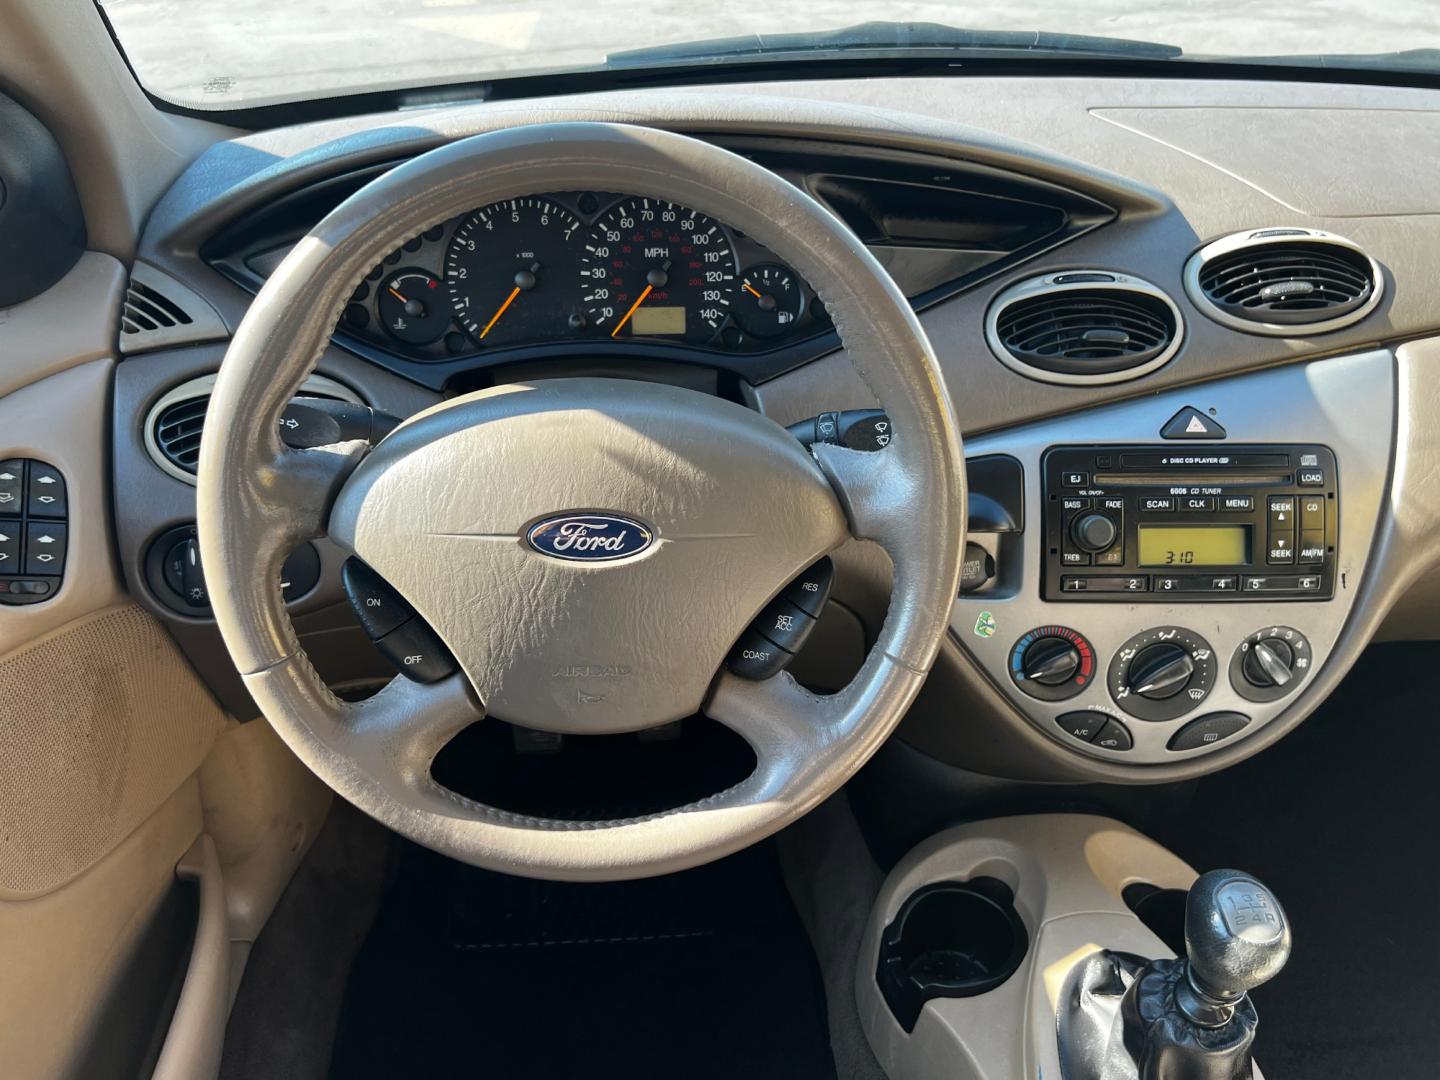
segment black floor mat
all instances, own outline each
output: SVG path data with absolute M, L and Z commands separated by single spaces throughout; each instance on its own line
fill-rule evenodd
M 332 1065 L 332 1078 L 463 1076 L 547 1078 L 834 1078 L 819 968 L 784 886 L 772 843 L 765 843 L 711 866 L 647 881 L 578 885 L 532 881 L 480 871 L 407 844 L 398 874 L 351 975 Z
M 1294 951 L 1288 967 L 1254 996 L 1261 1019 L 1255 1054 L 1268 1080 L 1400 1080 L 1440 1075 L 1440 868 L 1435 822 L 1440 821 L 1440 712 L 1433 687 L 1440 645 L 1390 645 L 1371 650 L 1328 702 L 1295 732 L 1259 756 L 1200 782 L 1189 823 L 1152 833 L 1201 870 L 1230 865 L 1253 873 L 1275 890 L 1293 923 Z

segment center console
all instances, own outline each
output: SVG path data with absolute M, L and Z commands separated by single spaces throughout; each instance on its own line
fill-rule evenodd
M 1023 477 L 1023 527 L 1009 532 L 969 532 L 995 570 L 985 585 L 957 597 L 951 630 L 976 668 L 1030 725 L 1075 754 L 1141 767 L 1202 756 L 1251 737 L 1288 709 L 1299 707 L 1338 639 L 1355 600 L 1382 508 L 1393 442 L 1394 376 L 1391 354 L 1379 351 L 1226 379 L 967 440 L 966 454 L 989 461 L 1008 457 Z

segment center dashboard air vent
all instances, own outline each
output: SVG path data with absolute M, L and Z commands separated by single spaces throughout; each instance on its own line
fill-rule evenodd
M 1357 322 L 1373 310 L 1382 296 L 1383 276 L 1378 264 L 1351 241 L 1322 231 L 1298 228 L 1270 228 L 1235 234 L 1216 240 L 1197 251 L 1186 263 L 1184 278 L 1187 294 L 1200 310 L 1217 322 L 1239 331 L 1276 336 L 1298 336 L 1332 331 Z
M 986 340 L 1001 363 L 1032 379 L 1066 385 L 1107 384 L 1136 378 L 1163 366 L 1178 350 L 1184 331 L 1179 309 L 1161 289 L 1147 281 L 1111 271 L 1073 270 L 1026 279 L 1003 290 L 992 303 L 986 317 Z
M 156 401 L 145 418 L 144 441 L 148 454 L 157 466 L 175 478 L 194 485 L 205 418 L 216 377 L 212 374 L 190 380 L 175 387 Z M 363 404 L 356 394 L 345 386 L 321 375 L 310 375 L 302 385 L 297 398 L 319 398 Z

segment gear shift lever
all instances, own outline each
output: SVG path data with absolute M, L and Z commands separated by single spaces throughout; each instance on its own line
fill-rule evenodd
M 1066 982 L 1057 1019 L 1063 1074 L 1069 1080 L 1254 1080 L 1251 1050 L 1259 1019 L 1247 992 L 1278 974 L 1290 956 L 1291 934 L 1287 918 L 1271 892 L 1254 878 L 1235 870 L 1219 870 L 1200 875 L 1188 893 L 1185 920 L 1186 958 L 1145 959 L 1126 953 L 1099 951 L 1075 967 Z
M 1287 962 L 1292 944 L 1290 926 L 1283 910 L 1269 890 L 1254 878 L 1235 870 L 1214 870 L 1201 875 L 1192 886 L 1186 903 L 1185 936 L 1188 956 L 1185 980 L 1176 987 L 1176 1004 L 1190 1020 L 1208 1028 L 1226 1024 L 1247 992 L 1275 977 Z

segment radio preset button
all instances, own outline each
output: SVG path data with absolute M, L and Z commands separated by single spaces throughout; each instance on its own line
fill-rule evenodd
M 1154 578 L 1154 592 L 1237 592 L 1238 580 L 1237 575 L 1167 575 Z
M 1117 575 L 1063 575 L 1060 580 L 1062 592 L 1148 592 L 1150 588 L 1150 580 L 1148 575 L 1121 576 Z

